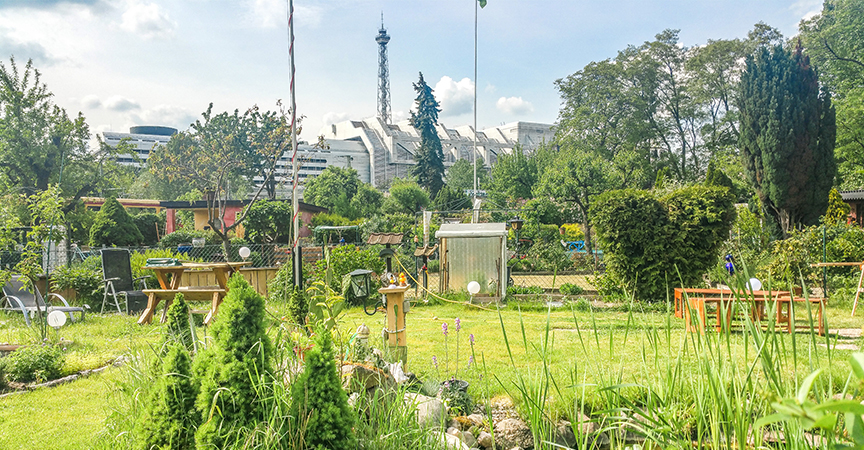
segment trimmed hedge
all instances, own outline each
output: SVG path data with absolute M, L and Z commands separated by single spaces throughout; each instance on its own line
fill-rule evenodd
M 697 285 L 708 268 L 717 261 L 719 248 L 727 236 L 735 218 L 734 197 L 728 188 L 723 187 L 694 185 L 666 193 L 628 189 L 607 192 L 597 197 L 592 209 L 598 240 L 602 248 L 609 273 L 642 300 L 665 301 L 671 287 L 682 285 L 689 286 Z

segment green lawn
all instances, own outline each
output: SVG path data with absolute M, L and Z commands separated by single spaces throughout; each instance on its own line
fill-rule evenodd
M 757 358 L 751 333 L 739 330 L 722 336 L 710 331 L 705 337 L 685 333 L 683 321 L 663 312 L 626 312 L 621 308 L 611 310 L 577 311 L 565 308 L 548 312 L 536 309 L 520 312 L 510 307 L 497 311 L 447 303 L 433 306 L 415 305 L 407 317 L 408 369 L 428 380 L 440 381 L 456 375 L 472 384 L 469 390 L 477 400 L 507 393 L 525 411 L 525 397 L 517 386 L 530 389 L 556 384 L 543 399 L 544 407 L 555 416 L 571 407 L 577 392 L 572 386 L 634 384 L 621 391 L 638 399 L 644 395 L 636 385 L 645 386 L 655 392 L 674 391 L 667 400 L 676 408 L 686 408 L 689 396 L 696 395 L 705 381 L 705 364 L 714 364 L 734 379 L 747 371 Z M 126 369 L 120 367 L 63 386 L 0 398 L 0 448 L 85 448 L 97 439 L 110 410 L 109 398 Z M 61 328 L 59 336 L 72 341 L 68 346 L 66 373 L 105 365 L 116 358 L 145 348 L 160 337 L 162 324 L 138 326 L 135 317 L 90 314 L 85 322 Z M 791 387 L 817 367 L 827 367 L 830 376 L 824 378 L 837 390 L 849 372 L 849 350 L 828 351 L 826 344 L 834 346 L 836 338 L 814 337 L 808 333 L 769 333 L 770 346 L 781 375 Z M 364 322 L 372 331 L 371 344 L 380 347 L 380 331 L 384 324 L 384 315 L 366 316 L 360 308 L 351 309 L 341 317 L 341 334 L 345 340 Z M 0 316 L 0 342 L 17 343 L 32 341 L 35 335 L 25 327 L 19 314 Z M 829 328 L 860 328 L 860 319 L 849 318 L 849 308 L 828 308 Z M 595 387 L 582 393 L 587 411 L 603 409 L 611 400 Z M 283 305 L 270 305 L 273 326 L 287 313 Z M 474 364 L 469 366 L 472 349 L 468 334 L 475 335 Z M 765 383 L 765 378 L 759 365 L 754 376 Z M 445 321 L 449 330 L 446 342 L 441 327 Z M 456 333 L 455 318 L 461 319 L 461 331 Z M 857 345 L 859 338 L 843 341 Z M 709 361 L 702 357 L 706 352 L 712 355 Z M 433 355 L 438 361 L 437 369 L 432 362 Z

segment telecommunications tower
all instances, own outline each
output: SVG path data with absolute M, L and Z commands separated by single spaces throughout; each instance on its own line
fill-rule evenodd
M 379 64 L 378 71 L 378 116 L 387 124 L 391 123 L 391 110 L 390 99 L 389 76 L 387 48 L 390 37 L 387 33 L 383 23 L 383 13 L 382 11 L 381 22 L 381 26 L 375 40 L 379 45 L 379 55 L 378 60 Z

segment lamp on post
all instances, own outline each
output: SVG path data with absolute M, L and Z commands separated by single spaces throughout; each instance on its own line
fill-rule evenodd
M 519 253 L 519 246 L 520 242 L 519 237 L 520 231 L 524 222 L 524 221 L 517 216 L 508 221 L 510 228 L 514 230 L 516 243 L 515 248 L 517 256 Z

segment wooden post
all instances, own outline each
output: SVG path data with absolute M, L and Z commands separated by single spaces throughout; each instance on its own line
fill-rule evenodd
M 386 320 L 385 331 L 387 334 L 387 341 L 388 353 L 396 357 L 403 362 L 403 368 L 407 368 L 407 342 L 406 323 L 405 316 L 408 302 L 405 301 L 404 294 L 408 290 L 408 286 L 392 286 L 379 289 L 379 293 L 386 295 Z

